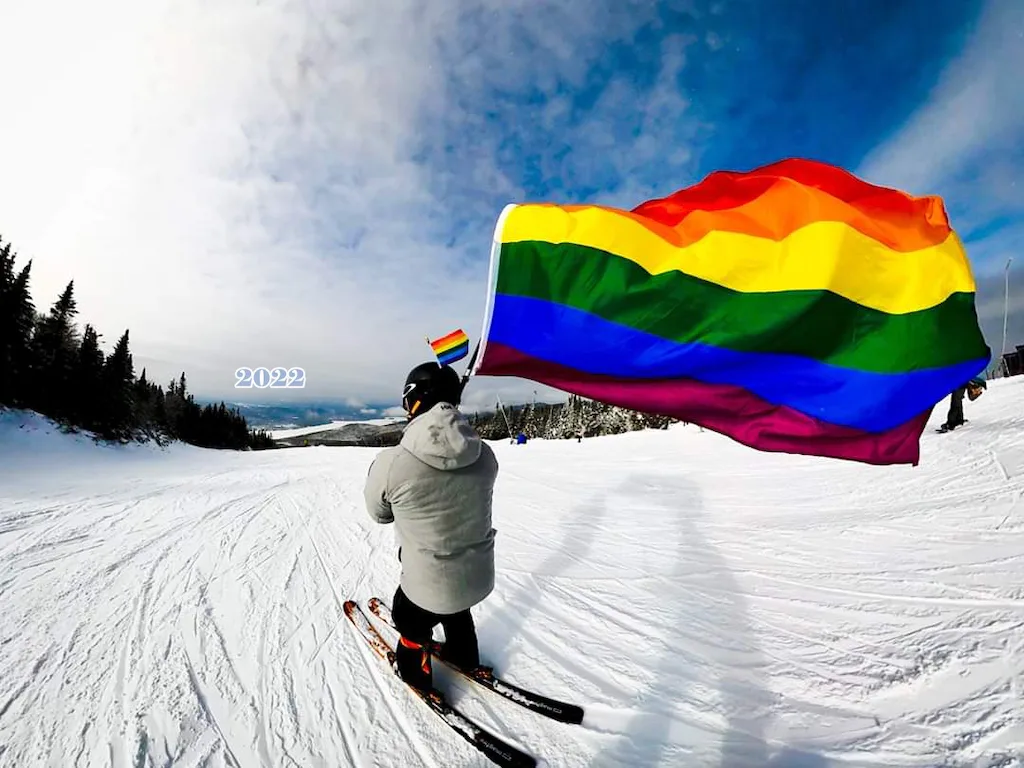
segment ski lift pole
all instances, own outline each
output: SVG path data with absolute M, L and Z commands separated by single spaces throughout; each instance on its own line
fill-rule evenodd
M 509 435 L 511 441 L 515 439 L 512 433 L 511 426 L 504 408 L 500 400 L 500 397 L 497 397 L 497 403 L 499 411 L 502 415 L 505 422 Z

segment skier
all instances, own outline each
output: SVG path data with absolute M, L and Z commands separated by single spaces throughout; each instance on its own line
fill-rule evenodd
M 950 406 L 945 423 L 940 426 L 939 431 L 944 432 L 951 431 L 965 423 L 963 412 L 963 398 L 966 391 L 966 385 L 955 388 L 951 395 Z
M 370 516 L 379 524 L 395 523 L 402 566 L 400 582 L 393 599 L 392 616 L 401 637 L 395 653 L 400 676 L 409 684 L 427 692 L 432 689 L 431 656 L 426 646 L 433 642 L 433 629 L 441 623 L 446 637 L 439 654 L 445 661 L 465 670 L 489 671 L 480 665 L 478 642 L 470 608 L 484 600 L 494 589 L 494 530 L 491 525 L 493 489 L 499 467 L 493 452 L 458 409 L 463 385 L 454 369 L 431 362 L 416 366 L 407 376 L 402 403 L 409 420 L 399 445 L 380 452 L 369 469 L 364 494 Z
M 971 401 L 976 400 L 988 386 L 984 379 L 974 378 L 965 384 L 957 388 L 951 395 L 951 400 L 946 422 L 940 426 L 939 432 L 948 432 L 966 423 L 963 413 L 963 400 L 965 393 Z

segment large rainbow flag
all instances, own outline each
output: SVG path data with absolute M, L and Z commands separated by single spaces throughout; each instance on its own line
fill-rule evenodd
M 626 211 L 599 206 L 513 205 L 504 210 L 496 227 L 488 302 L 475 374 L 522 377 L 604 402 L 697 423 L 757 449 L 840 458 L 876 464 L 918 463 L 921 433 L 934 405 L 985 368 L 991 355 L 978 326 L 971 267 L 939 197 L 918 197 L 867 183 L 841 169 L 809 160 L 791 159 L 744 173 L 716 171 L 694 186 Z

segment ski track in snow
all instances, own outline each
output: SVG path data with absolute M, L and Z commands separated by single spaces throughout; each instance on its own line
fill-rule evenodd
M 693 426 L 589 440 L 494 444 L 502 467 L 496 495 L 498 578 L 495 593 L 474 611 L 484 658 L 511 682 L 587 708 L 584 726 L 554 724 L 438 668 L 438 682 L 469 717 L 555 766 L 686 766 L 795 768 L 1024 765 L 1024 417 L 1019 408 L 1024 379 L 994 382 L 982 400 L 967 404 L 969 425 L 948 435 L 925 432 L 921 467 L 882 468 L 754 452 Z M 55 431 L 37 417 L 0 411 L 0 765 L 150 767 L 486 766 L 490 764 L 405 691 L 355 635 L 342 613 L 342 601 L 380 595 L 390 603 L 399 573 L 392 530 L 372 523 L 363 508 L 362 485 L 374 449 L 308 448 L 243 454 L 190 448 L 104 447 Z

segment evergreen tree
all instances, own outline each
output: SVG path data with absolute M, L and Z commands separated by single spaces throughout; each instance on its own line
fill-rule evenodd
M 86 325 L 80 338 L 75 323 L 77 311 L 72 280 L 46 315 L 38 317 L 30 294 L 29 283 L 32 261 L 16 274 L 12 245 L 0 243 L 0 404 L 31 408 L 67 424 L 89 429 L 108 439 L 152 438 L 158 440 L 177 439 L 209 447 L 245 450 L 276 447 L 267 431 L 251 431 L 238 409 L 230 409 L 223 403 L 200 407 L 188 392 L 185 372 L 170 383 L 166 391 L 148 379 L 145 369 L 136 380 L 127 330 L 107 358 L 100 349 L 100 335 L 92 325 Z
M 27 387 L 33 376 L 34 362 L 31 342 L 37 314 L 29 289 L 29 281 L 32 264 L 30 260 L 16 278 L 12 294 L 11 312 L 13 317 L 12 326 L 14 335 L 13 340 L 11 361 L 13 374 L 22 385 L 14 387 L 14 402 L 19 403 L 25 402 L 29 394 Z
M 185 376 L 183 372 L 179 380 L 172 379 L 168 385 L 168 391 L 164 399 L 165 421 L 168 436 L 174 439 L 185 439 L 182 432 L 182 427 L 187 404 L 185 388 Z
M 12 358 L 14 353 L 15 339 L 13 316 L 13 297 L 15 277 L 14 272 L 14 255 L 11 250 L 11 244 L 0 247 L 0 404 L 13 402 L 14 373 L 12 367 Z
M 34 371 L 34 385 L 29 401 L 36 410 L 59 420 L 67 420 L 72 409 L 71 387 L 78 345 L 77 332 L 73 322 L 77 309 L 73 293 L 74 284 L 71 280 L 47 315 L 37 323 L 32 341 L 32 351 L 35 362 Z
M 125 440 L 131 436 L 134 423 L 134 374 L 132 357 L 129 348 L 129 334 L 126 330 L 105 363 L 102 376 L 103 396 L 102 418 L 99 426 L 101 435 L 110 439 Z
M 21 405 L 28 390 L 32 371 L 32 357 L 31 340 L 35 316 L 35 309 L 29 291 L 29 278 L 32 265 L 31 261 L 16 275 L 14 267 L 15 256 L 9 243 L 0 248 L 0 405 Z
M 665 429 L 677 420 L 608 405 L 570 394 L 564 404 L 534 404 L 509 407 L 505 405 L 504 410 L 514 435 L 521 429 L 527 431 L 528 436 L 552 439 L 576 439 L 582 431 L 585 436 L 606 435 L 651 428 L 656 429 Z M 469 417 L 471 423 L 484 438 L 489 440 L 509 439 L 509 428 L 496 405 L 495 412 L 475 413 Z
M 249 447 L 255 450 L 271 449 L 275 447 L 274 441 L 270 433 L 265 430 L 255 430 L 250 433 L 251 435 L 249 443 Z
M 133 389 L 134 413 L 134 422 L 136 430 L 140 435 L 163 442 L 165 432 L 163 408 L 163 394 L 162 389 L 148 380 L 145 368 L 135 383 Z
M 99 336 L 93 327 L 87 324 L 83 333 L 81 343 L 77 351 L 74 367 L 73 407 L 71 411 L 71 417 L 78 426 L 94 431 L 99 424 L 102 415 L 105 359 L 99 344 Z

